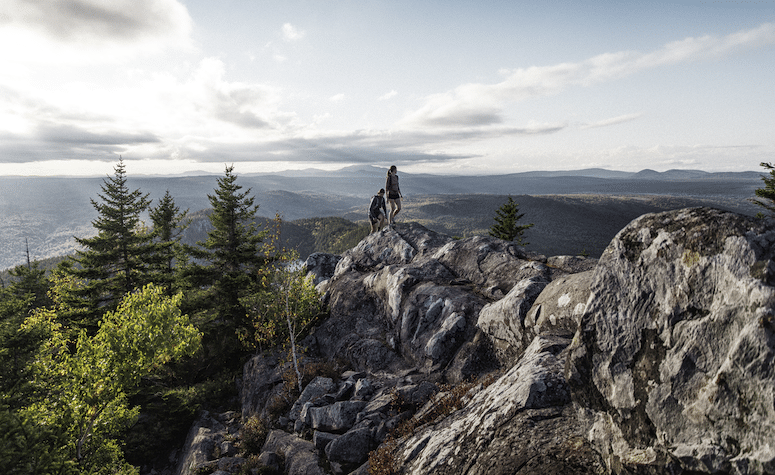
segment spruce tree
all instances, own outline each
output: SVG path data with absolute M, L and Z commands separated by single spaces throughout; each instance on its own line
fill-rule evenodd
M 518 222 L 525 214 L 519 214 L 519 205 L 513 201 L 512 197 L 508 196 L 508 201 L 497 210 L 496 209 L 495 223 L 490 229 L 489 234 L 494 237 L 508 241 L 516 241 L 517 244 L 524 246 L 530 244 L 523 241 L 523 232 L 533 226 L 533 224 L 519 225 Z
M 200 244 L 204 249 L 208 264 L 205 268 L 205 274 L 211 285 L 212 302 L 218 318 L 236 330 L 248 326 L 245 309 L 240 302 L 240 298 L 255 288 L 259 283 L 260 272 L 267 260 L 262 250 L 262 243 L 268 231 L 259 232 L 255 220 L 258 207 L 250 194 L 251 190 L 241 191 L 242 186 L 236 184 L 237 176 L 233 172 L 233 166 L 227 166 L 224 177 L 218 179 L 215 194 L 207 196 L 213 208 L 210 217 L 212 228 L 206 240 Z
M 164 196 L 155 207 L 151 209 L 149 214 L 153 225 L 153 237 L 156 244 L 155 254 L 153 259 L 151 280 L 155 283 L 164 287 L 170 296 L 173 290 L 176 285 L 178 269 L 183 267 L 188 259 L 187 247 L 181 243 L 182 234 L 189 222 L 186 218 L 188 210 L 181 212 L 167 189 Z
M 22 328 L 24 320 L 36 309 L 47 306 L 52 303 L 48 295 L 50 284 L 44 272 L 36 261 L 28 265 L 20 265 L 9 271 L 13 279 L 8 287 L 0 288 L 0 408 L 18 408 L 29 395 L 27 394 L 29 373 L 28 365 L 34 358 L 34 353 L 44 337 Z
M 91 202 L 99 215 L 92 223 L 98 234 L 91 238 L 74 238 L 84 248 L 77 251 L 73 264 L 62 266 L 66 272 L 84 281 L 84 285 L 75 296 L 78 302 L 72 306 L 81 310 L 84 325 L 94 330 L 102 314 L 109 310 L 114 310 L 125 294 L 143 286 L 149 282 L 149 265 L 155 249 L 151 234 L 143 229 L 140 216 L 151 205 L 147 194 L 142 194 L 139 189 L 131 191 L 128 187 L 125 166 L 121 158 L 114 169 L 116 174 L 103 180 L 102 193 L 98 193 L 99 201 L 92 198 Z
M 771 214 L 775 215 L 775 166 L 767 162 L 763 162 L 759 164 L 766 169 L 770 170 L 769 176 L 763 175 L 762 180 L 765 184 L 764 188 L 755 189 L 755 195 L 760 198 L 767 200 L 766 202 L 758 199 L 750 199 L 750 201 L 768 210 Z

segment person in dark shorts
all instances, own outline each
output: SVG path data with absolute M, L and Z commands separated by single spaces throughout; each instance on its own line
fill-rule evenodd
M 400 212 L 402 195 L 400 190 L 398 177 L 397 174 L 397 168 L 394 164 L 390 168 L 387 174 L 386 183 L 387 199 L 391 209 L 389 216 L 389 225 L 395 225 L 395 216 Z
M 379 231 L 386 224 L 387 216 L 387 211 L 384 197 L 385 191 L 384 189 L 380 189 L 378 193 L 372 197 L 369 208 L 369 219 L 371 226 L 371 232 Z

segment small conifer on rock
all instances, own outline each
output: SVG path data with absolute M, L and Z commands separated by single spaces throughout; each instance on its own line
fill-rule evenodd
M 494 237 L 508 241 L 514 241 L 521 246 L 525 246 L 529 244 L 523 240 L 523 232 L 533 226 L 533 224 L 520 225 L 518 222 L 524 215 L 519 213 L 519 205 L 513 201 L 512 197 L 508 196 L 508 201 L 497 210 L 496 209 L 495 223 L 490 229 L 489 234 Z

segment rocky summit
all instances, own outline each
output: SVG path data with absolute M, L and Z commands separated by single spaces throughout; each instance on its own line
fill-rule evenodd
M 294 400 L 279 405 L 287 391 L 285 358 L 269 352 L 255 357 L 245 366 L 241 387 L 242 412 L 202 416 L 192 429 L 178 465 L 178 473 L 405 474 L 622 474 L 775 473 L 775 225 L 771 222 L 702 207 L 641 216 L 619 232 L 598 260 L 572 256 L 543 257 L 491 236 L 457 240 L 409 222 L 372 234 L 341 256 L 318 254 L 309 257 L 306 267 L 331 313 L 304 341 L 306 362 L 343 370 L 311 378 Z M 245 423 L 262 420 L 268 430 L 251 459 L 246 456 Z

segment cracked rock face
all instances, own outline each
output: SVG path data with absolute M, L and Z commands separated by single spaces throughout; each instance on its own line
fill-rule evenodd
M 773 265 L 774 229 L 757 220 L 704 207 L 642 216 L 623 229 L 609 245 L 596 268 L 590 298 L 573 344 L 566 374 L 581 415 L 589 420 L 589 437 L 608 458 L 610 467 L 650 446 L 668 453 L 688 469 L 706 472 L 771 473 L 775 468 L 775 355 Z
M 531 261 L 514 245 L 495 238 L 477 237 L 457 241 L 447 236 L 432 232 L 417 224 L 404 224 L 369 235 L 354 248 L 343 255 L 330 279 L 321 281 L 320 290 L 325 293 L 332 317 L 316 330 L 317 347 L 326 357 L 343 357 L 359 369 L 374 371 L 416 366 L 427 371 L 446 367 L 458 354 L 462 346 L 473 340 L 476 333 L 480 310 L 491 302 L 504 296 L 523 279 L 536 279 L 542 283 L 532 287 L 522 306 L 525 314 L 549 277 L 549 272 L 543 264 Z M 467 377 L 463 369 L 474 366 L 459 361 L 455 366 L 458 371 L 457 379 Z M 465 358 L 476 360 L 479 345 L 471 352 L 468 344 Z
M 596 456 L 573 423 L 574 417 L 566 413 L 569 407 L 570 395 L 563 373 L 565 361 L 562 351 L 569 343 L 570 339 L 554 336 L 540 336 L 535 338 L 525 351 L 520 361 L 496 381 L 480 392 L 461 410 L 410 438 L 403 444 L 399 456 L 408 473 L 440 474 L 451 473 L 493 474 L 532 473 L 593 473 L 602 466 L 602 461 Z M 543 459 L 534 470 L 524 468 L 536 457 Z

